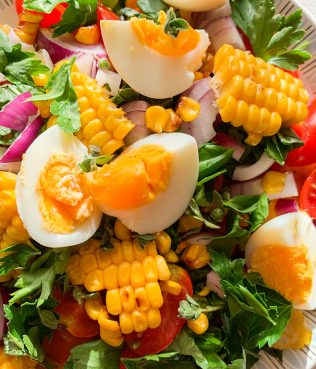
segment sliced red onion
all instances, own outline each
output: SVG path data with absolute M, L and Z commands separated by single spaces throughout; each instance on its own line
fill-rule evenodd
M 96 45 L 86 45 L 79 43 L 73 39 L 64 37 L 54 38 L 52 37 L 52 33 L 46 29 L 42 29 L 38 32 L 37 41 L 37 47 L 47 50 L 53 62 L 56 63 L 61 60 L 73 55 L 84 54 L 89 54 L 95 57 L 101 55 L 106 58 L 106 52 L 102 44 L 100 43 Z M 91 65 L 90 67 L 89 67 L 91 72 Z
M 291 199 L 281 198 L 283 199 L 278 199 L 275 204 L 275 213 L 276 211 L 277 215 L 280 215 L 293 212 L 297 212 L 298 210 L 298 205 L 296 199 Z
M 274 161 L 274 160 L 269 157 L 266 153 L 263 153 L 259 160 L 255 163 L 251 165 L 243 165 L 237 166 L 233 174 L 233 180 L 240 181 L 246 181 L 257 177 L 266 171 L 273 165 Z
M 246 48 L 238 30 L 232 18 L 228 16 L 228 17 L 219 18 L 215 20 L 210 22 L 205 28 L 208 33 L 216 51 L 224 44 L 230 44 L 236 48 L 242 50 L 246 50 Z
M 96 76 L 98 69 L 98 61 L 95 59 L 94 58 L 91 68 L 91 76 L 94 80 L 96 77 Z
M 205 93 L 211 89 L 211 77 L 207 77 L 200 80 L 195 81 L 190 88 L 189 88 L 180 95 L 189 97 L 194 100 L 198 101 L 202 98 Z
M 217 272 L 212 271 L 207 274 L 206 288 L 207 287 L 209 288 L 214 292 L 222 299 L 226 298 L 223 290 L 221 286 L 220 279 L 220 278 Z
M 11 145 L 0 159 L 0 163 L 8 163 L 17 162 L 22 160 L 22 156 L 37 136 L 42 125 L 42 118 L 39 116 L 33 116 L 29 117 L 29 121 L 22 133 L 18 137 Z
M 21 40 L 14 31 L 12 28 L 8 35 L 9 41 L 10 41 L 12 45 L 21 44 L 22 50 L 25 51 L 34 52 L 35 54 L 35 49 L 33 45 L 27 44 L 22 42 Z
M 135 127 L 128 134 L 125 138 L 125 142 L 128 146 L 132 144 L 142 138 L 149 136 L 151 132 L 146 126 L 145 116 L 145 112 L 149 106 L 148 102 L 142 101 L 132 101 L 134 102 L 127 103 L 122 105 L 122 108 L 126 113 L 127 118 L 131 120 L 135 125 Z
M 29 117 L 35 115 L 38 110 L 36 106 L 31 102 L 25 101 L 32 96 L 30 92 L 26 92 L 19 95 L 14 99 L 3 107 L 3 108 L 0 112 L 0 126 L 6 127 L 18 131 L 22 131 L 25 127 L 28 122 Z
M 112 71 L 99 69 L 96 74 L 95 78 L 100 86 L 102 86 L 106 84 L 108 84 L 110 88 L 109 95 L 113 96 L 117 95 L 118 91 L 119 91 L 122 79 L 121 78 L 118 74 Z
M 183 241 L 190 245 L 197 244 L 202 245 L 209 245 L 213 238 L 218 237 L 218 236 L 219 235 L 214 232 L 200 232 L 200 233 L 190 236 Z
M 3 306 L 4 302 L 2 296 L 2 288 L 0 291 L 0 340 L 4 339 L 3 338 L 5 326 L 5 320 Z
M 231 148 L 234 150 L 233 155 L 232 155 L 235 160 L 239 161 L 243 154 L 245 150 L 244 146 L 238 141 L 229 135 L 223 132 L 218 132 L 214 138 L 214 141 L 219 145 L 224 147 Z

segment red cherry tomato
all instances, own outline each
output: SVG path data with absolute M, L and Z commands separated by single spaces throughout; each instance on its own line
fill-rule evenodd
M 292 151 L 288 154 L 285 165 L 289 167 L 296 166 L 303 166 L 311 164 L 316 162 L 316 99 L 312 99 L 314 100 L 308 106 L 309 111 L 309 115 L 305 122 L 305 123 L 298 124 L 292 127 L 296 133 L 304 142 L 304 146 L 303 146 Z
M 60 21 L 62 16 L 68 5 L 62 3 L 57 5 L 53 11 L 49 14 L 43 14 L 43 19 L 39 26 L 42 28 L 48 28 L 57 23 Z M 15 3 L 17 13 L 19 14 L 22 12 L 23 8 L 23 0 L 16 0 Z M 38 12 L 33 12 L 36 13 Z
M 307 178 L 302 187 L 299 196 L 299 205 L 301 209 L 302 210 L 306 211 L 312 218 L 316 219 L 316 169 L 314 169 Z
M 52 364 L 59 365 L 63 366 L 66 362 L 70 354 L 71 349 L 78 345 L 82 344 L 88 341 L 90 339 L 84 338 L 75 337 L 68 332 L 65 328 L 61 327 L 53 331 L 53 335 L 51 340 L 45 336 L 43 343 L 43 347 L 45 354 L 45 359 Z
M 97 19 L 99 23 L 100 21 L 101 20 L 119 20 L 119 17 L 112 11 L 110 9 L 103 5 L 98 5 L 97 10 Z
M 186 299 L 186 294 L 193 295 L 193 290 L 192 283 L 189 275 L 186 270 L 176 265 L 170 266 L 172 276 L 171 279 L 181 284 L 182 288 L 181 293 L 177 296 L 165 293 L 163 295 L 164 303 L 160 311 L 162 320 L 160 326 L 155 329 L 148 329 L 141 335 L 138 333 L 133 333 L 124 337 L 127 344 L 128 348 L 123 351 L 122 357 L 131 357 L 148 355 L 160 352 L 170 345 L 173 340 L 183 327 L 185 320 L 178 318 L 178 309 L 180 301 Z
M 99 334 L 99 326 L 97 322 L 89 318 L 84 308 L 84 304 L 80 304 L 72 297 L 71 293 L 67 293 L 63 294 L 58 290 L 54 290 L 54 298 L 60 303 L 53 310 L 60 316 L 59 323 L 72 335 L 76 337 L 83 338 L 93 338 Z

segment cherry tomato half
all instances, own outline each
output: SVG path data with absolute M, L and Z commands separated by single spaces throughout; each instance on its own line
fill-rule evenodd
M 57 23 L 60 21 L 62 16 L 68 5 L 62 3 L 57 5 L 53 11 L 49 14 L 43 14 L 43 19 L 39 26 L 42 28 L 48 28 Z M 15 0 L 15 4 L 17 13 L 19 14 L 22 12 L 23 8 L 23 0 Z
M 314 169 L 307 178 L 302 187 L 299 196 L 299 203 L 300 209 L 306 211 L 312 218 L 316 219 L 316 169 Z
M 292 151 L 288 154 L 285 165 L 289 167 L 296 166 L 303 166 L 311 164 L 316 162 L 316 99 L 312 99 L 314 100 L 308 106 L 309 111 L 309 115 L 304 123 L 297 124 L 292 127 L 296 133 L 304 142 L 304 146 L 303 146 Z
M 112 11 L 110 9 L 103 5 L 98 5 L 97 10 L 97 19 L 99 23 L 100 21 L 101 20 L 119 20 L 119 17 Z
M 186 299 L 186 294 L 193 295 L 193 290 L 192 283 L 189 275 L 185 269 L 176 265 L 170 265 L 171 275 L 172 273 L 171 279 L 181 284 L 182 288 L 181 293 L 177 296 L 165 293 L 163 295 L 164 303 L 160 311 L 162 320 L 160 326 L 155 329 L 148 329 L 141 335 L 138 333 L 133 333 L 124 337 L 127 344 L 128 348 L 123 351 L 122 357 L 130 357 L 141 356 L 158 353 L 168 347 L 183 327 L 185 320 L 178 318 L 178 309 L 180 301 Z

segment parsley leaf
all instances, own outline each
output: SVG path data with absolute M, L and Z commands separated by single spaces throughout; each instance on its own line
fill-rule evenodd
M 298 66 L 311 57 L 311 54 L 306 51 L 302 51 L 298 45 L 295 50 L 288 51 L 291 46 L 299 44 L 303 39 L 305 34 L 304 30 L 298 29 L 302 24 L 302 11 L 300 8 L 288 16 L 279 14 L 275 14 L 275 2 L 272 0 L 230 0 L 232 8 L 232 17 L 237 25 L 247 36 L 253 48 L 255 55 L 270 63 L 289 70 L 295 70 Z
M 24 0 L 23 5 L 24 9 L 34 11 L 36 11 L 48 14 L 52 12 L 52 11 L 58 4 L 67 2 L 67 0 Z
M 136 234 L 135 237 L 139 243 L 142 248 L 143 248 L 150 242 L 154 240 L 155 240 L 156 236 L 153 234 L 148 234 L 142 235 Z
M 75 133 L 81 128 L 80 116 L 77 98 L 71 79 L 71 68 L 74 62 L 74 58 L 68 63 L 63 64 L 50 78 L 45 88 L 48 92 L 44 94 L 33 96 L 30 101 L 44 101 L 52 99 L 54 100 L 50 106 L 50 110 L 53 115 L 57 116 L 57 123 L 66 133 Z
M 162 10 L 166 12 L 169 8 L 170 7 L 161 0 L 138 0 L 137 3 L 138 8 L 140 8 L 143 13 L 147 16 L 154 18 L 156 17 L 158 12 Z
M 181 18 L 177 18 L 175 11 L 171 8 L 167 11 L 167 20 L 165 25 L 164 26 L 164 32 L 174 38 L 176 38 L 178 35 L 180 31 L 189 29 L 190 25 L 189 24 L 186 20 Z
M 96 0 L 71 0 L 69 5 L 63 14 L 61 21 L 54 25 L 53 37 L 57 37 L 66 33 L 70 33 L 74 31 L 81 26 L 89 25 L 96 23 L 96 12 L 98 1 Z
M 97 170 L 99 165 L 100 166 L 106 164 L 112 160 L 113 156 L 114 155 L 104 154 L 106 155 L 96 156 L 88 156 L 81 162 L 78 165 L 81 171 L 86 173 L 89 172 Z
M 144 369 L 148 368 L 149 369 L 153 368 L 153 364 L 155 368 L 155 362 L 159 368 L 163 367 L 170 368 L 168 359 L 172 358 L 178 353 L 176 352 L 165 352 L 163 353 L 157 354 L 144 356 L 139 358 L 129 359 L 131 358 L 121 358 L 121 360 L 127 369 Z M 165 364 L 166 366 L 163 365 Z
M 208 300 L 202 301 L 197 301 L 193 299 L 190 295 L 186 294 L 186 300 L 181 300 L 179 304 L 178 312 L 178 316 L 181 318 L 188 320 L 195 320 L 199 318 L 202 312 L 203 313 L 209 313 L 222 309 L 222 305 L 221 304 L 215 305 L 217 306 L 209 305 L 209 304 L 205 302 Z M 200 305 L 200 302 L 204 303 L 202 304 L 204 305 Z

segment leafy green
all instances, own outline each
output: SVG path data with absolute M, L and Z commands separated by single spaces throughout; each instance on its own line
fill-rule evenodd
M 101 340 L 96 340 L 79 345 L 73 348 L 71 352 L 70 356 L 63 369 L 92 369 L 103 368 L 106 363 L 106 369 L 119 369 L 119 364 L 121 352 L 121 348 L 113 347 L 108 345 Z
M 67 2 L 67 0 L 24 0 L 23 5 L 24 9 L 34 11 L 36 11 L 49 14 L 58 4 Z
M 120 0 L 103 0 L 101 1 L 102 5 L 103 5 L 111 9 L 113 9 L 118 5 L 119 1 Z
M 49 310 L 44 310 L 38 309 L 38 313 L 41 321 L 43 325 L 44 326 L 48 328 L 53 330 L 58 328 L 58 320 L 55 313 Z
M 121 358 L 122 363 L 125 365 L 126 369 L 137 369 L 142 368 L 140 369 L 152 368 L 152 364 L 159 363 L 159 368 L 164 366 L 164 364 L 168 365 L 169 364 L 169 360 L 168 359 L 172 358 L 178 353 L 176 352 L 165 352 L 167 353 L 162 353 L 153 355 L 149 355 L 138 358 L 130 359 L 132 358 Z M 166 366 L 167 369 L 170 366 Z
M 151 234 L 141 235 L 137 234 L 135 237 L 138 241 L 141 247 L 144 248 L 148 242 L 155 240 L 156 237 L 155 234 Z
M 189 24 L 186 20 L 181 18 L 177 18 L 177 16 L 175 12 L 171 7 L 167 12 L 167 20 L 164 26 L 164 32 L 174 38 L 176 38 L 178 35 L 180 31 L 189 29 L 190 25 Z
M 307 51 L 303 51 L 300 47 L 296 49 L 289 51 L 290 47 L 300 43 L 304 39 L 305 31 L 299 28 L 302 24 L 302 11 L 300 8 L 288 16 L 279 14 L 275 14 L 275 2 L 272 0 L 231 0 L 232 12 L 233 19 L 237 25 L 247 36 L 252 46 L 255 55 L 262 58 L 266 61 L 289 70 L 295 70 L 298 66 L 311 57 Z
M 180 301 L 178 311 L 178 316 L 184 319 L 189 320 L 195 320 L 199 318 L 202 312 L 203 313 L 210 313 L 221 309 L 222 305 L 221 304 L 215 305 L 209 305 L 206 299 L 197 301 L 193 299 L 190 295 L 187 294 L 185 300 Z
M 213 251 L 211 268 L 219 274 L 221 280 L 221 284 L 226 296 L 226 308 L 223 314 L 224 328 L 225 337 L 224 344 L 232 359 L 240 359 L 243 355 L 242 348 L 244 348 L 247 356 L 247 361 L 252 361 L 256 359 L 256 353 L 267 344 L 270 347 L 280 338 L 289 320 L 292 309 L 292 305 L 279 294 L 275 291 L 267 287 L 259 275 L 254 273 L 244 274 L 244 265 L 245 261 L 242 259 L 236 259 L 232 261 L 223 255 Z
M 51 113 L 56 116 L 58 125 L 67 133 L 76 133 L 81 127 L 79 110 L 77 98 L 71 79 L 71 69 L 74 62 L 74 58 L 68 63 L 64 63 L 50 78 L 45 88 L 48 92 L 40 95 L 36 95 L 31 98 L 30 101 L 45 101 L 50 99 L 54 100 L 51 104 L 50 109 Z
M 112 100 L 116 105 L 120 105 L 126 102 L 129 102 L 140 99 L 139 98 L 139 93 L 137 92 L 133 89 L 128 86 L 123 86 L 123 87 L 119 89 L 118 93 L 112 99 Z
M 97 156 L 93 156 L 89 155 L 81 162 L 78 165 L 81 171 L 86 173 L 89 172 L 94 171 L 98 169 L 98 166 L 102 166 L 106 164 L 112 160 L 113 156 L 114 155 L 104 154 L 106 155 Z
M 53 33 L 53 37 L 57 37 L 62 35 L 65 33 L 70 33 L 74 31 L 78 28 L 82 26 L 93 24 L 96 22 L 96 12 L 98 1 L 96 0 L 70 0 L 70 4 L 67 8 L 65 12 L 63 13 L 61 21 L 53 25 L 54 30 Z
M 279 165 L 284 165 L 287 154 L 294 149 L 300 147 L 304 145 L 303 141 L 301 140 L 291 128 L 281 128 L 279 132 L 273 136 L 264 138 L 265 151 L 269 157 L 276 161 Z
M 0 262 L 0 275 L 4 275 L 18 267 L 21 268 L 25 267 L 31 259 L 35 256 L 40 255 L 40 251 L 34 247 L 27 244 L 16 244 L 0 251 L 0 253 L 4 252 L 9 254 L 1 257 Z
M 192 198 L 190 202 L 189 206 L 185 213 L 185 214 L 190 215 L 199 220 L 203 222 L 205 226 L 212 229 L 216 229 L 220 228 L 219 225 L 216 224 L 209 219 L 207 218 L 210 218 L 203 214 L 202 213 L 198 204 L 195 198 Z
M 161 0 L 137 0 L 137 5 L 145 15 L 149 17 L 154 18 L 156 17 L 158 12 L 162 10 L 167 11 L 169 7 Z

